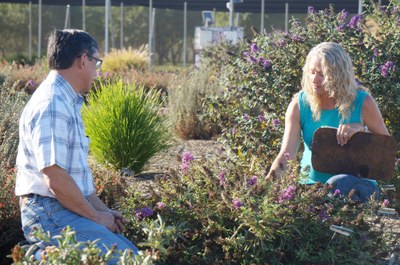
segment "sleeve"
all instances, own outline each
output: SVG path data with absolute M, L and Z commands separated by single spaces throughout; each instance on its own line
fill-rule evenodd
M 40 110 L 36 118 L 32 123 L 32 145 L 37 163 L 38 169 L 39 170 L 56 164 L 62 168 L 67 170 L 70 159 L 68 155 L 71 146 L 69 134 L 71 125 L 70 118 L 64 104 L 55 100 L 54 100 Z

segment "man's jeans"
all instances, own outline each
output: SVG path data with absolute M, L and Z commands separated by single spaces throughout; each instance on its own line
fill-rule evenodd
M 354 189 L 355 193 L 353 194 L 352 199 L 357 201 L 361 201 L 365 203 L 369 201 L 373 195 L 376 196 L 372 199 L 379 200 L 379 190 L 376 181 L 357 177 L 351 175 L 345 174 L 340 174 L 332 177 L 325 183 L 333 186 L 333 191 L 337 189 L 339 190 L 341 195 L 346 196 Z
M 103 246 L 105 245 L 110 249 L 115 243 L 118 250 L 132 249 L 136 255 L 139 250 L 128 239 L 121 235 L 112 232 L 104 226 L 76 214 L 65 208 L 55 199 L 48 197 L 44 197 L 37 195 L 33 195 L 29 198 L 24 198 L 24 200 L 21 204 L 21 211 L 22 229 L 27 240 L 31 243 L 36 243 L 42 248 L 48 245 L 40 241 L 31 234 L 33 229 L 41 229 L 46 232 L 50 232 L 51 237 L 61 234 L 62 229 L 69 225 L 76 233 L 76 238 L 78 242 L 85 242 L 100 239 L 97 244 L 104 254 L 108 250 Z M 57 241 L 52 239 L 51 245 L 57 245 Z

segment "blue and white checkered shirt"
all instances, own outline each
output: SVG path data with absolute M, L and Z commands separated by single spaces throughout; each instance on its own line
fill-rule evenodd
M 66 170 L 76 183 L 82 192 L 84 196 L 91 195 L 94 191 L 94 186 L 93 179 L 88 162 L 88 152 L 89 140 L 86 136 L 84 129 L 80 111 L 84 101 L 83 97 L 77 94 L 65 79 L 55 71 L 51 71 L 47 77 L 34 93 L 24 109 L 20 119 L 19 130 L 19 143 L 17 159 L 17 175 L 15 192 L 17 196 L 32 193 L 38 194 L 44 196 L 55 197 L 45 182 L 41 170 L 52 165 L 57 165 Z

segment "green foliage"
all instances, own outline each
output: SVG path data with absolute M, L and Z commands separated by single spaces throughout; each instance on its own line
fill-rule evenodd
M 148 59 L 148 47 L 145 45 L 143 45 L 137 49 L 134 49 L 130 47 L 127 49 L 117 50 L 119 49 L 112 49 L 111 52 L 106 55 L 103 62 L 102 69 L 103 72 L 113 73 L 121 71 L 124 71 L 132 69 L 143 70 L 147 67 Z
M 291 21 L 292 27 L 288 33 L 276 32 L 266 35 L 255 35 L 253 40 L 239 53 L 235 53 L 233 58 L 225 59 L 220 65 L 226 65 L 219 73 L 224 83 L 224 93 L 213 98 L 209 102 L 210 108 L 209 117 L 214 117 L 216 123 L 220 125 L 222 132 L 222 141 L 237 154 L 242 155 L 246 159 L 250 159 L 255 153 L 259 156 L 265 154 L 267 161 L 271 161 L 276 155 L 280 146 L 284 121 L 284 115 L 286 108 L 294 94 L 300 90 L 300 83 L 305 57 L 312 47 L 321 42 L 328 41 L 338 42 L 348 51 L 352 59 L 357 77 L 376 99 L 391 134 L 400 140 L 400 120 L 398 116 L 400 109 L 400 73 L 398 69 L 400 65 L 400 50 L 399 3 L 392 0 L 390 6 L 382 7 L 371 4 L 366 5 L 367 14 L 358 23 L 354 23 L 355 19 L 346 18 L 348 12 L 342 11 L 337 13 L 332 9 L 324 11 L 317 11 L 310 9 L 304 26 L 296 18 Z M 382 67 L 392 64 L 386 75 Z M 373 21 L 377 25 L 373 32 L 370 26 Z
M 159 114 L 160 108 L 160 94 L 154 91 L 150 91 L 146 92 L 143 87 L 135 84 L 129 85 L 123 85 L 122 81 L 118 81 L 111 83 L 101 83 L 97 91 L 91 92 L 88 98 L 88 105 L 83 108 L 83 118 L 87 134 L 91 140 L 90 149 L 93 155 L 99 162 L 106 163 L 110 163 L 115 169 L 128 168 L 137 173 L 141 171 L 146 162 L 156 153 L 168 147 L 171 136 L 168 131 L 168 128 L 163 119 Z
M 0 260 L 4 260 L 5 256 L 16 243 L 23 238 L 21 227 L 20 215 L 18 199 L 14 194 L 15 182 L 15 168 L 7 165 L 7 164 L 0 160 L 0 188 L 1 186 L 0 195 Z
M 317 185 L 309 186 L 299 184 L 298 165 L 292 161 L 284 177 L 272 183 L 264 179 L 263 161 L 255 159 L 251 164 L 228 158 L 219 161 L 190 161 L 188 168 L 177 174 L 161 177 L 158 181 L 159 186 L 144 201 L 141 192 L 136 189 L 130 190 L 123 206 L 129 219 L 129 233 L 138 241 L 146 236 L 138 232 L 142 224 L 151 221 L 156 213 L 162 217 L 164 221 L 172 227 L 170 238 L 176 238 L 168 243 L 167 253 L 162 258 L 166 264 L 263 264 L 337 264 L 376 264 L 377 259 L 386 252 L 390 246 L 383 240 L 384 232 L 374 232 L 372 228 L 374 224 L 367 221 L 369 217 L 374 216 L 379 207 L 379 203 L 371 201 L 368 206 L 357 203 L 344 196 L 335 197 L 328 192 L 329 186 Z M 331 224 L 340 225 L 355 230 L 349 237 L 334 234 L 329 228 Z M 136 214 L 136 219 L 133 213 L 138 213 L 139 209 L 146 209 L 146 216 Z
M 93 157 L 89 157 L 89 163 L 92 174 L 94 179 L 94 183 L 97 196 L 106 204 L 109 208 L 114 209 L 118 207 L 121 200 L 126 194 L 125 188 L 127 184 L 124 178 L 121 178 L 120 173 L 108 165 L 97 163 Z
M 41 254 L 42 260 L 49 264 L 91 264 L 95 265 L 102 264 L 118 259 L 118 264 L 127 265 L 152 265 L 154 257 L 149 253 L 144 253 L 140 251 L 138 255 L 133 255 L 132 250 L 126 250 L 122 252 L 114 248 L 109 249 L 106 253 L 102 253 L 100 249 L 97 246 L 97 240 L 90 242 L 77 242 L 74 231 L 68 227 L 63 230 L 61 235 L 52 237 L 57 241 L 56 246 L 48 246 Z M 13 251 L 12 257 L 14 262 L 13 264 L 42 264 L 42 261 L 35 261 L 32 257 L 35 249 L 32 247 L 26 249 L 16 246 Z M 34 231 L 36 237 L 45 242 L 51 242 L 50 234 L 42 231 Z
M 177 76 L 168 90 L 169 110 L 169 116 L 174 127 L 175 132 L 182 138 L 187 139 L 208 139 L 217 132 L 215 127 L 208 121 L 200 116 L 200 115 L 204 110 L 203 102 L 205 98 L 217 94 L 219 90 L 219 83 L 218 76 L 214 74 L 216 72 L 215 66 L 205 61 L 204 61 L 199 69 L 195 69 L 189 72 L 183 72 Z
M 4 166 L 8 166 L 13 167 L 15 163 L 18 145 L 18 129 L 19 125 L 18 121 L 26 102 L 28 98 L 25 93 L 18 92 L 15 88 L 15 84 L 13 84 L 9 75 L 4 82 L 0 86 L 0 103 L 1 101 L 0 110 L 0 161 Z

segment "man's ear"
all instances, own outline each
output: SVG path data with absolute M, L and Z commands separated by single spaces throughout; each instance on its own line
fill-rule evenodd
M 85 64 L 87 56 L 85 53 L 83 54 L 79 57 L 75 59 L 74 64 L 77 64 L 75 65 L 79 68 L 77 69 L 81 69 L 85 68 Z

